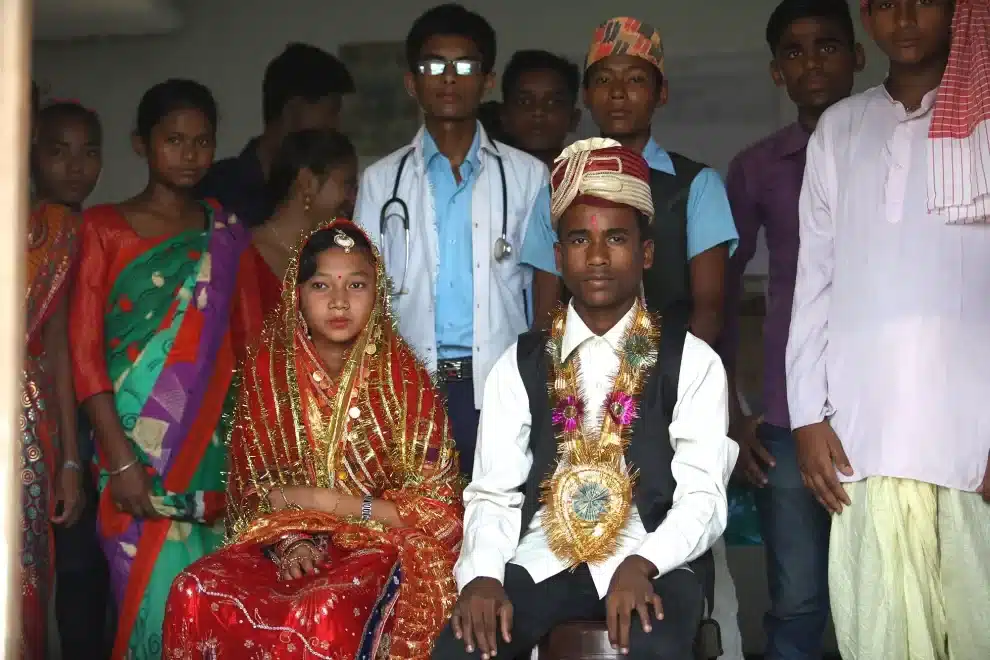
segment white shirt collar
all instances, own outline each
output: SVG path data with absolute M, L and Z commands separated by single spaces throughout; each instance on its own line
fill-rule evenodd
M 924 95 L 919 107 L 912 111 L 908 112 L 905 108 L 902 103 L 893 99 L 886 88 L 885 84 L 882 83 L 876 87 L 880 92 L 882 98 L 895 108 L 899 121 L 905 121 L 918 118 L 927 114 L 932 110 L 938 91 L 938 87 L 934 88 Z
M 566 322 L 561 348 L 562 353 L 561 360 L 567 360 L 571 354 L 575 350 L 588 340 L 598 336 L 589 328 L 574 308 L 572 303 L 568 303 Z M 602 337 L 614 350 L 618 351 L 623 335 L 635 315 L 638 304 L 634 304 L 626 314 L 609 330 Z

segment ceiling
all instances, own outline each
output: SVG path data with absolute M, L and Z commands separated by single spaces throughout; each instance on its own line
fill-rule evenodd
M 171 32 L 181 27 L 182 17 L 173 0 L 34 0 L 34 38 L 38 40 L 56 40 L 106 36 L 133 36 Z

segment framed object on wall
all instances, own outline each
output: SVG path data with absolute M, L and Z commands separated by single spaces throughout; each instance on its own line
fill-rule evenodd
M 402 79 L 407 70 L 404 41 L 386 42 L 362 42 L 343 44 L 337 52 L 355 79 L 356 94 L 345 98 L 341 120 L 342 129 L 352 140 L 358 153 L 362 168 L 410 142 L 420 123 L 419 105 L 406 92 Z

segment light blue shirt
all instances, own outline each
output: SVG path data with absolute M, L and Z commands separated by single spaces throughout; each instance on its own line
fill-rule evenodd
M 461 181 L 456 180 L 449 159 L 441 153 L 428 131 L 423 132 L 423 158 L 433 199 L 438 240 L 439 263 L 436 281 L 436 300 L 435 325 L 439 360 L 471 357 L 474 344 L 473 310 L 474 292 L 472 257 L 471 195 L 479 169 L 480 132 L 476 131 L 474 139 L 465 159 L 459 170 Z M 556 273 L 553 246 L 556 238 L 551 226 L 549 186 L 539 192 L 529 219 L 521 248 L 520 261 L 539 270 Z M 532 290 L 525 292 L 528 320 L 532 322 Z
M 690 260 L 705 251 L 724 243 L 729 243 L 729 254 L 734 253 L 739 240 L 723 180 L 717 172 L 709 167 L 699 172 L 692 182 L 689 193 L 687 208 L 687 255 Z M 642 155 L 651 169 L 657 170 L 671 175 L 675 174 L 673 163 L 668 153 L 651 138 L 643 149 Z
M 556 268 L 554 245 L 557 240 L 556 233 L 552 226 L 551 209 L 551 189 L 548 184 L 538 192 L 529 218 L 520 256 L 520 261 L 538 270 L 556 275 L 560 275 Z
M 504 144 L 492 142 L 478 122 L 480 141 L 470 195 L 470 214 L 462 219 L 472 223 L 472 269 L 458 274 L 472 285 L 472 330 L 464 335 L 472 339 L 472 371 L 475 406 L 481 406 L 486 379 L 496 361 L 533 323 L 528 299 L 536 269 L 553 270 L 553 240 L 546 192 L 549 178 L 546 166 L 532 156 Z M 437 336 L 437 286 L 440 267 L 440 250 L 436 203 L 424 153 L 426 129 L 421 126 L 412 141 L 364 169 L 353 216 L 382 252 L 386 270 L 396 289 L 391 301 L 400 332 L 429 370 L 437 369 L 439 344 Z M 501 263 L 494 262 L 492 252 L 502 227 L 502 187 L 496 155 L 503 161 L 507 184 L 506 235 L 513 247 L 513 254 Z M 408 165 L 400 177 L 399 167 L 405 157 Z M 397 197 L 404 205 L 393 203 Z

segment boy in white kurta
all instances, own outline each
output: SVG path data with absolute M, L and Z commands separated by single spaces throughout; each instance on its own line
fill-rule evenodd
M 984 660 L 990 656 L 990 562 L 990 512 L 987 468 L 990 445 L 990 194 L 990 144 L 987 121 L 990 116 L 990 9 L 987 2 L 862 0 L 862 13 L 867 30 L 891 61 L 887 82 L 834 106 L 824 114 L 810 143 L 800 206 L 800 252 L 787 356 L 788 398 L 804 481 L 833 515 L 829 568 L 832 611 L 841 654 L 848 660 Z

